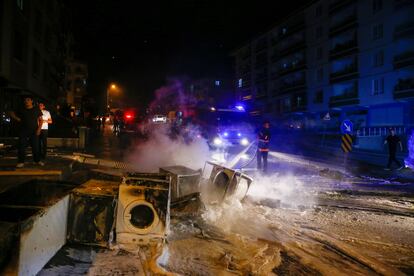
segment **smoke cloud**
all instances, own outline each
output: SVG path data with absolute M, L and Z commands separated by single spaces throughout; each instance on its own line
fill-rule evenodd
M 145 172 L 156 172 L 160 167 L 177 165 L 181 165 L 196 170 L 202 168 L 205 162 L 209 157 L 209 150 L 207 142 L 203 139 L 197 136 L 197 132 L 195 127 L 187 127 L 188 135 L 191 139 L 187 139 L 182 136 L 179 136 L 174 138 L 170 137 L 168 125 L 159 125 L 151 131 L 147 140 L 133 147 L 131 153 L 126 160 L 138 171 Z

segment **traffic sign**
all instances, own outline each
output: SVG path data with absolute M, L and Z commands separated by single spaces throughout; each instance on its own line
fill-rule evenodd
M 344 152 L 347 153 L 351 151 L 352 151 L 352 142 L 353 144 L 352 138 L 350 134 L 343 134 L 341 138 L 341 147 Z
M 341 129 L 341 133 L 344 134 L 352 134 L 353 130 L 353 123 L 349 120 L 347 119 L 343 121 L 340 128 Z

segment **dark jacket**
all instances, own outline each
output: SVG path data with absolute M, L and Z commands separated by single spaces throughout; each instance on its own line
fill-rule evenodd
M 259 151 L 269 151 L 269 144 L 271 135 L 270 134 L 270 129 L 266 128 L 263 128 L 259 131 L 258 136 L 258 145 Z

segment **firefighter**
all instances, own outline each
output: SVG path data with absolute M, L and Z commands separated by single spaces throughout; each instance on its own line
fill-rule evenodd
M 270 125 L 269 121 L 265 121 L 262 128 L 261 129 L 258 133 L 258 141 L 257 162 L 257 166 L 258 170 L 263 170 L 266 174 L 267 170 L 267 161 L 269 149 L 270 136 Z M 263 168 L 262 165 L 262 158 L 263 160 Z

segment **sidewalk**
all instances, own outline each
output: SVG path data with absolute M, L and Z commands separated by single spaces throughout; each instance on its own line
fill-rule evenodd
M 384 164 L 386 164 L 388 159 L 387 153 L 381 154 L 381 153 L 357 150 L 349 153 L 345 168 L 345 160 L 343 150 L 333 147 L 327 147 L 311 146 L 310 144 L 302 143 L 297 143 L 296 145 L 284 146 L 272 145 L 271 149 L 279 152 L 291 154 L 298 158 L 316 162 L 330 169 L 339 171 L 343 173 L 347 172 L 355 176 L 369 177 L 376 178 L 381 178 L 404 183 L 414 183 L 414 171 L 408 168 L 405 168 L 399 171 L 395 169 L 390 171 L 384 170 Z M 403 161 L 400 157 L 401 162 Z
M 34 179 L 57 181 L 61 181 L 66 179 L 72 174 L 72 161 L 63 159 L 55 152 L 50 154 L 45 162 L 45 166 L 42 166 L 34 164 L 31 155 L 27 156 L 25 166 L 22 168 L 16 168 L 17 161 L 16 157 L 17 153 L 15 150 L 9 152 L 4 156 L 0 156 L 0 193 L 6 190 L 11 186 L 30 181 Z

